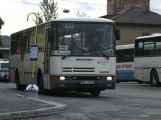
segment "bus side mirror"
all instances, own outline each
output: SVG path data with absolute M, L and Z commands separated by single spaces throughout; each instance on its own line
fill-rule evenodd
M 118 29 L 116 29 L 115 33 L 116 37 L 116 40 L 120 40 L 120 30 Z

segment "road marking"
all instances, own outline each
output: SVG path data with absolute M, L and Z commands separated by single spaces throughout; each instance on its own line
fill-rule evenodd
M 50 101 L 37 98 L 33 98 L 36 97 L 38 97 L 38 94 L 37 96 L 27 97 L 23 95 L 15 93 L 9 93 L 16 96 L 25 98 L 31 100 L 37 101 L 40 102 L 51 105 L 55 106 L 55 108 L 60 107 L 65 107 L 66 105 L 61 103 L 53 102 Z

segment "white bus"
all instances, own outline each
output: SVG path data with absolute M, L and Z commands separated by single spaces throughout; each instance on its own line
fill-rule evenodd
M 140 37 L 136 38 L 135 43 L 135 49 L 134 66 L 134 70 L 135 68 L 134 74 L 135 78 L 141 82 L 151 83 L 154 86 L 158 86 L 161 81 L 161 47 L 161 34 L 157 34 L 159 33 L 155 34 L 154 34 L 147 36 Z
M 124 45 L 120 45 L 116 46 L 116 53 L 117 59 L 116 57 L 117 66 L 116 64 L 117 75 L 117 79 L 119 82 L 122 81 L 134 81 L 134 44 L 128 44 Z
M 8 82 L 9 80 L 9 60 L 7 59 L 0 59 L 0 81 L 3 82 Z
M 90 92 L 92 96 L 98 96 L 102 90 L 109 89 L 115 89 L 116 77 L 116 67 L 115 44 L 115 39 L 118 35 L 116 31 L 115 24 L 113 21 L 107 19 L 99 18 L 65 18 L 63 19 L 57 19 L 44 24 L 39 25 L 38 28 L 37 45 L 39 46 L 38 55 L 38 60 L 35 65 L 35 76 L 34 83 L 38 85 L 39 89 L 39 93 L 43 93 L 46 90 L 74 90 L 79 91 Z M 15 33 L 11 35 L 11 45 L 10 68 L 10 73 L 11 81 L 15 82 L 18 89 L 24 89 L 24 85 L 25 86 L 32 83 L 32 63 L 30 60 L 30 48 L 34 43 L 34 36 L 35 28 L 34 27 Z

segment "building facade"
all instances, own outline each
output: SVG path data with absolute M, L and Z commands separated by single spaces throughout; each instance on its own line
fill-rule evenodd
M 119 24 L 117 25 L 119 30 L 120 30 L 120 40 L 116 41 L 117 46 L 118 45 L 133 44 L 135 42 L 135 38 L 138 37 L 148 35 L 155 33 L 161 33 L 161 25 L 157 26 L 151 25 L 141 25 L 137 24 L 133 25 L 129 24 Z
M 117 12 L 121 10 L 130 6 L 137 6 L 143 9 L 144 10 L 150 10 L 150 0 L 107 0 L 107 15 L 115 14 Z
M 119 39 L 116 43 L 117 45 L 128 44 L 133 44 L 135 40 L 136 37 L 138 37 L 155 33 L 161 33 L 161 15 L 158 14 L 154 12 L 150 11 L 149 7 L 150 5 L 150 0 L 107 0 L 107 15 L 101 17 L 113 20 L 114 21 L 115 21 L 117 26 L 120 31 L 120 41 Z

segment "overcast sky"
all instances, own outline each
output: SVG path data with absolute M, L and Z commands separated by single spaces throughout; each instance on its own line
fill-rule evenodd
M 34 23 L 31 18 L 28 22 L 26 19 L 27 19 L 27 15 L 31 12 L 35 12 L 39 11 L 40 13 L 39 4 L 41 0 L 0 0 L 0 16 L 5 22 L 5 23 L 1 30 L 1 34 L 4 35 L 9 35 L 13 33 L 29 27 L 34 25 Z M 107 7 L 107 0 L 57 0 L 58 2 L 59 13 L 59 17 L 76 17 L 76 15 L 78 11 L 83 12 L 89 17 L 98 17 L 104 15 L 106 15 L 107 10 L 106 5 Z M 151 0 L 150 5 L 151 10 L 158 13 L 161 13 L 161 0 Z M 70 11 L 70 13 L 63 13 L 63 9 L 69 9 Z

